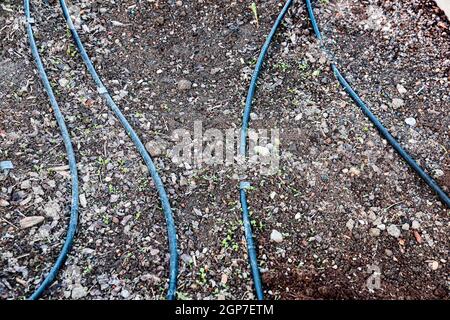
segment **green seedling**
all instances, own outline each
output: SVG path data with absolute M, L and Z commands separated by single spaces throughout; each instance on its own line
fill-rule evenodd
M 309 66 L 308 67 L 308 62 L 306 61 L 302 61 L 304 62 L 299 63 L 299 66 L 298 67 L 300 71 L 305 71 L 307 70 Z
M 70 44 L 66 52 L 68 56 L 71 56 L 69 57 L 74 58 L 77 54 L 77 50 L 76 50 L 74 45 L 72 44 Z
M 200 284 L 204 285 L 206 283 L 207 279 L 206 271 L 205 268 L 201 267 L 199 270 Z
M 312 74 L 313 77 L 316 77 L 320 75 L 320 69 L 316 69 Z
M 257 27 L 259 28 L 259 20 L 258 16 L 257 7 L 255 2 L 253 2 L 250 7 L 251 10 L 254 16 Z
M 277 64 L 276 67 L 278 69 L 282 71 L 282 72 L 286 72 L 287 69 L 288 71 L 289 66 L 288 64 L 284 62 L 281 62 Z

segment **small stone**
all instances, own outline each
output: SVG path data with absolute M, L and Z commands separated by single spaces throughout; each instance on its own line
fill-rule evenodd
M 385 254 L 388 256 L 392 256 L 393 255 L 393 251 L 389 249 L 385 249 Z
M 110 198 L 110 202 L 113 203 L 117 202 L 119 199 L 119 195 L 113 194 L 112 194 Z
M 150 255 L 154 256 L 158 254 L 159 254 L 160 250 L 156 249 L 151 249 L 150 251 Z
M 26 189 L 30 189 L 31 187 L 31 182 L 30 180 L 26 180 L 22 182 L 20 186 L 20 188 L 24 190 Z
M 351 175 L 352 176 L 359 176 L 360 174 L 360 170 L 355 167 L 351 167 L 349 171 L 349 172 Z
M 254 146 L 254 151 L 257 155 L 261 155 L 261 156 L 265 157 L 270 155 L 270 152 L 268 148 L 266 147 L 260 146 L 256 146 L 255 148 Z
M 376 214 L 372 211 L 371 210 L 368 216 L 371 221 L 376 221 L 377 217 Z
M 420 223 L 416 220 L 415 219 L 412 223 L 411 227 L 416 230 L 420 229 Z
M 153 158 L 160 156 L 162 152 L 156 141 L 151 141 L 147 143 L 146 142 L 145 146 L 147 150 Z
M 400 230 L 396 225 L 392 224 L 388 226 L 387 230 L 388 234 L 396 238 L 397 238 L 401 235 L 401 231 Z
M 84 287 L 78 284 L 73 287 L 71 295 L 72 299 L 80 299 L 84 298 L 87 294 L 87 289 Z
M 164 17 L 160 16 L 161 17 L 156 18 L 156 20 L 155 20 L 157 24 L 161 26 L 162 25 L 164 24 Z
M 125 226 L 133 217 L 132 215 L 128 215 L 124 217 L 123 218 L 121 222 L 121 224 Z
M 346 224 L 346 227 L 351 231 L 353 230 L 355 223 L 353 219 L 349 219 Z
M 392 101 L 392 107 L 395 109 L 397 109 L 403 106 L 404 106 L 404 101 L 403 99 L 395 98 Z
M 439 169 L 435 169 L 437 170 L 434 170 L 434 175 L 436 178 L 440 178 L 440 177 L 444 176 L 444 171 Z
M 81 207 L 86 208 L 87 206 L 87 202 L 85 194 L 80 194 L 79 199 Z
M 405 123 L 411 126 L 415 126 L 416 125 L 416 121 L 413 117 L 409 117 L 405 119 Z
M 397 88 L 398 92 L 402 95 L 406 93 L 407 93 L 407 92 L 406 88 L 402 85 L 401 84 L 397 84 Z
M 211 74 L 214 75 L 220 72 L 221 70 L 221 68 L 214 68 L 212 69 L 211 70 Z
M 221 282 L 224 286 L 227 282 L 228 280 L 228 278 L 227 274 L 224 273 L 223 275 L 222 273 Z
M 376 217 L 376 219 L 371 223 L 376 226 L 383 224 L 382 223 L 382 218 L 380 217 Z
M 58 84 L 59 82 L 60 86 L 65 87 L 69 84 L 69 80 L 65 79 L 66 78 L 61 78 L 60 80 L 59 78 Z
M 83 255 L 93 255 L 95 252 L 95 250 L 90 248 L 83 248 L 85 249 L 81 249 L 83 250 L 81 251 Z
M 41 186 L 37 186 L 32 188 L 33 192 L 34 195 L 38 195 L 40 196 L 45 194 Z
M 44 209 L 46 216 L 49 217 L 53 218 L 54 220 L 58 220 L 60 211 L 61 211 L 60 206 L 57 202 L 53 201 L 50 201 L 45 205 Z
M 295 219 L 298 220 L 301 218 L 301 213 L 297 213 L 295 216 Z
M 283 237 L 281 233 L 280 232 L 276 230 L 272 230 L 270 237 L 271 240 L 277 243 L 281 243 L 283 241 Z
M 404 223 L 402 226 L 402 228 L 403 230 L 408 231 L 410 229 L 410 225 L 408 223 Z
M 369 230 L 369 234 L 374 237 L 376 237 L 380 236 L 381 230 L 377 228 L 372 228 Z
M 125 24 L 119 21 L 112 20 L 111 23 L 113 26 L 120 27 L 124 26 Z
M 31 217 L 26 217 L 20 220 L 20 225 L 22 229 L 24 229 L 32 227 L 43 222 L 45 218 L 42 216 L 29 216 Z
M 181 90 L 185 91 L 186 90 L 190 90 L 192 87 L 192 82 L 188 80 L 184 79 L 178 82 L 178 89 Z
M 383 231 L 383 230 L 387 229 L 386 228 L 385 224 L 381 224 L 377 225 L 377 228 Z
M 9 206 L 9 202 L 3 199 L 0 199 L 0 207 L 5 207 Z
M 128 299 L 130 296 L 131 295 L 129 291 L 125 289 L 124 288 L 121 292 L 121 296 L 125 299 Z
M 438 269 L 439 268 L 439 264 L 438 261 L 430 260 L 426 262 L 428 262 L 428 267 L 429 265 L 430 269 L 434 271 Z
M 188 264 L 192 262 L 193 260 L 193 259 L 190 255 L 186 254 L 182 254 L 181 257 L 182 261 L 183 261 Z

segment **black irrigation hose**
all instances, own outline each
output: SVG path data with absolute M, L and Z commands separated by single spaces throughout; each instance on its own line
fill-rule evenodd
M 107 103 L 129 135 L 142 157 L 150 173 L 158 192 L 162 206 L 166 221 L 169 244 L 170 257 L 169 268 L 169 288 L 167 294 L 167 299 L 171 300 L 175 299 L 177 282 L 178 268 L 178 263 L 177 242 L 175 224 L 169 200 L 162 181 L 154 164 L 151 158 L 137 134 L 131 126 L 114 101 L 101 80 L 92 63 L 73 24 L 69 11 L 64 0 L 60 0 L 60 5 L 75 43 L 88 70 L 97 86 L 98 93 L 105 98 Z
M 342 75 L 335 64 L 331 62 L 331 67 L 336 77 L 341 85 L 362 111 L 369 119 L 381 134 L 389 143 L 394 149 L 405 161 L 425 182 L 438 196 L 445 205 L 450 208 L 450 198 L 442 189 L 416 162 L 401 146 L 398 142 L 371 111 Z M 316 20 L 314 14 L 311 2 L 310 0 L 306 0 L 306 3 L 308 12 L 314 32 L 319 41 L 322 42 L 322 37 Z
M 281 11 L 263 45 L 254 70 L 246 99 L 246 103 L 243 115 L 242 126 L 240 136 L 240 156 L 245 158 L 247 153 L 247 143 L 248 129 L 253 98 L 256 88 L 258 77 L 267 52 L 273 38 L 287 11 L 294 0 L 288 0 Z M 251 267 L 256 294 L 259 300 L 263 300 L 263 292 L 257 258 L 256 249 L 254 244 L 246 195 L 246 190 L 250 187 L 249 183 L 245 181 L 240 181 L 240 199 L 242 210 L 242 216 L 249 258 L 249 262 Z
M 24 7 L 27 31 L 32 54 L 35 60 L 38 70 L 41 79 L 48 96 L 54 112 L 56 120 L 59 126 L 66 150 L 69 163 L 72 186 L 72 195 L 70 219 L 66 239 L 56 261 L 50 271 L 44 280 L 29 298 L 31 300 L 38 299 L 51 284 L 56 277 L 58 272 L 62 266 L 72 245 L 76 232 L 78 220 L 78 203 L 79 199 L 78 190 L 78 180 L 76 160 L 71 141 L 64 119 L 57 102 L 47 76 L 35 42 L 32 26 L 33 20 L 30 14 L 29 0 L 24 0 Z

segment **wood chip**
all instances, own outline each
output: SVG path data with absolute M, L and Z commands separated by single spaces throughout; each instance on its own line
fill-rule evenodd
M 32 227 L 44 221 L 45 218 L 42 216 L 29 216 L 31 217 L 26 217 L 21 220 L 20 223 L 21 228 L 24 229 Z
M 422 238 L 418 231 L 416 230 L 413 231 L 416 241 L 420 244 L 421 242 L 422 244 Z

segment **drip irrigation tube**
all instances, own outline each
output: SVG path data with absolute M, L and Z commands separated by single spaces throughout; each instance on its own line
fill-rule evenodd
M 396 139 L 389 132 L 372 112 L 350 85 L 340 72 L 335 64 L 331 62 L 331 67 L 335 76 L 347 93 L 369 119 L 377 129 L 381 135 L 385 138 L 394 149 L 404 160 L 425 182 L 438 196 L 445 205 L 450 208 L 450 198 L 434 180 L 426 173 L 408 153 L 404 150 Z M 322 42 L 322 36 L 317 22 L 315 18 L 312 5 L 310 0 L 305 0 L 306 2 L 308 14 L 315 34 L 318 40 Z
M 72 183 L 72 194 L 70 218 L 69 224 L 65 241 L 56 261 L 50 271 L 44 280 L 29 298 L 31 300 L 37 300 L 55 279 L 67 256 L 71 248 L 76 231 L 78 222 L 78 203 L 79 199 L 78 190 L 78 178 L 76 161 L 70 137 L 61 112 L 48 79 L 36 45 L 32 28 L 33 20 L 31 17 L 29 0 L 24 0 L 24 7 L 27 31 L 32 54 L 35 60 L 38 70 L 41 79 L 48 96 L 54 112 L 56 120 L 60 129 L 67 154 L 69 164 Z
M 142 157 L 150 173 L 158 192 L 162 206 L 166 221 L 169 244 L 170 259 L 169 266 L 169 288 L 167 294 L 167 300 L 175 300 L 177 282 L 178 266 L 177 242 L 175 225 L 169 200 L 162 181 L 150 156 L 136 133 L 118 107 L 101 80 L 90 59 L 73 24 L 69 11 L 64 0 L 59 0 L 65 18 L 74 40 L 83 60 L 97 87 L 98 93 L 105 98 L 108 105 L 117 117 L 131 138 Z
M 245 107 L 243 115 L 242 126 L 240 136 L 240 155 L 245 159 L 247 152 L 247 141 L 249 122 L 252 102 L 256 88 L 258 78 L 267 52 L 273 38 L 287 11 L 294 0 L 287 0 L 264 43 L 258 58 L 252 77 L 248 91 Z M 240 199 L 242 210 L 242 216 L 249 259 L 249 262 L 251 267 L 255 289 L 258 300 L 263 300 L 264 298 L 259 268 L 258 266 L 256 250 L 253 238 L 247 202 L 246 190 L 249 188 L 249 183 L 245 181 L 241 181 L 239 186 L 240 192 Z

